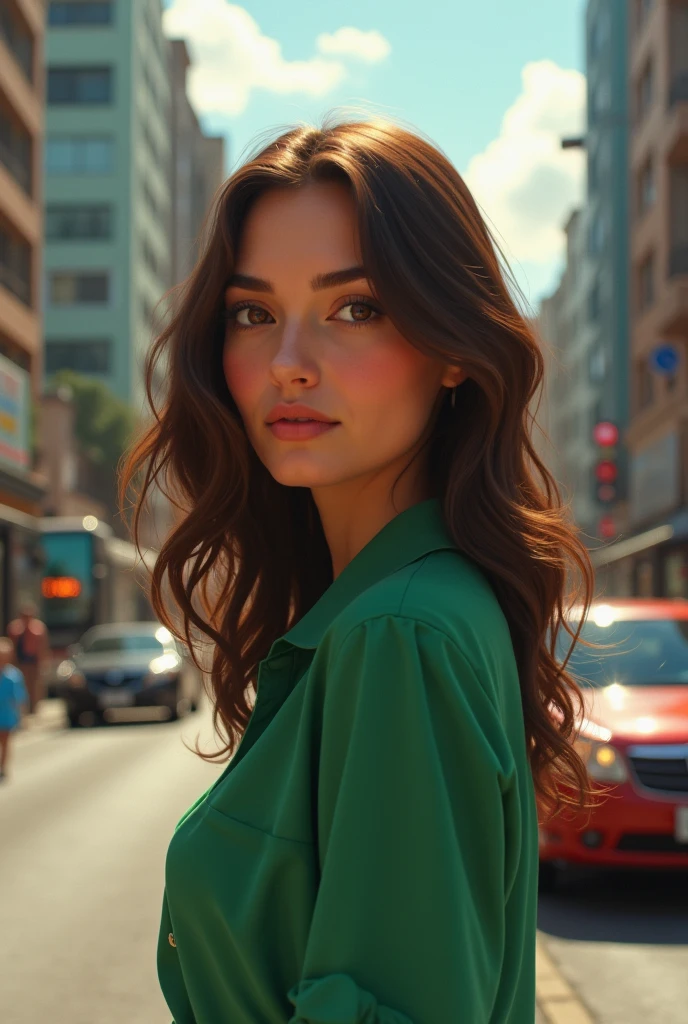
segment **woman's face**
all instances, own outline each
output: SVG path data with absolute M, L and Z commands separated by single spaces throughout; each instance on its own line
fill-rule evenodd
M 448 367 L 417 350 L 398 333 L 375 298 L 359 256 L 354 202 L 343 185 L 327 183 L 306 186 L 298 190 L 274 189 L 259 197 L 245 222 L 234 276 L 226 293 L 227 328 L 223 362 L 226 381 L 257 454 L 273 477 L 283 485 L 322 488 L 390 473 L 394 479 L 424 434 L 440 389 L 463 379 L 458 367 Z

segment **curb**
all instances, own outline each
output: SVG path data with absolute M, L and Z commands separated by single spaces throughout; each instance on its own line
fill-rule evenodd
M 592 1017 L 561 973 L 547 950 L 543 939 L 538 935 L 536 949 L 536 990 L 537 1004 L 547 1024 L 595 1024 Z

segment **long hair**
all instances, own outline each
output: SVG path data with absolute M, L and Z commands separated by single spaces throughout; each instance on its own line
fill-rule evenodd
M 187 641 L 201 633 L 214 647 L 210 676 L 215 725 L 224 747 L 207 759 L 231 756 L 248 722 L 258 666 L 272 644 L 315 603 L 332 581 L 331 560 L 310 490 L 278 484 L 256 457 L 227 387 L 222 368 L 224 291 L 233 272 L 244 219 L 257 197 L 273 187 L 297 189 L 311 182 L 340 181 L 347 185 L 355 203 L 363 265 L 387 316 L 409 344 L 448 363 L 460 364 L 469 377 L 458 390 L 455 406 L 445 400 L 437 415 L 427 451 L 434 494 L 441 500 L 445 521 L 457 548 L 482 569 L 492 586 L 508 622 L 518 668 L 530 763 L 538 795 L 547 802 L 585 804 L 592 787 L 573 744 L 583 697 L 556 655 L 559 631 L 577 636 L 567 624 L 569 577 L 579 582 L 570 599 L 587 608 L 593 597 L 593 573 L 586 549 L 569 523 L 556 483 L 534 450 L 532 405 L 543 376 L 543 360 L 533 331 L 508 289 L 494 244 L 468 188 L 446 157 L 426 140 L 392 123 L 366 120 L 290 129 L 247 161 L 220 188 L 209 217 L 197 267 L 179 289 L 167 324 L 149 352 L 146 385 L 155 420 L 127 458 L 122 477 L 122 497 L 134 490 L 133 531 L 138 538 L 144 502 L 156 483 L 174 497 L 177 521 L 162 546 L 152 576 L 152 602 L 158 617 Z M 163 365 L 165 384 L 161 402 L 154 395 Z

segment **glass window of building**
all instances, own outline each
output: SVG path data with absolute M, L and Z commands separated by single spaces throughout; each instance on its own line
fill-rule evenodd
M 31 298 L 31 249 L 28 243 L 14 232 L 9 226 L 0 222 L 0 283 L 25 304 L 30 306 Z
M 110 295 L 110 279 L 108 272 L 76 272 L 54 271 L 49 276 L 49 296 L 51 305 L 100 304 L 108 302 Z
M 52 375 L 60 370 L 67 369 L 82 373 L 107 374 L 111 371 L 111 340 L 103 339 L 58 340 L 47 339 L 45 351 L 46 373 Z
M 0 4 L 0 35 L 27 79 L 32 82 L 33 78 L 34 46 L 32 35 L 17 10 L 10 4 L 3 0 Z
M 654 99 L 654 62 L 650 57 L 645 65 L 637 83 L 636 92 L 636 118 L 638 122 L 644 120 L 652 106 Z
M 110 104 L 113 99 L 113 69 L 109 67 L 50 67 L 47 73 L 47 103 L 53 105 L 95 105 Z
M 97 26 L 108 25 L 113 22 L 113 15 L 114 3 L 110 0 L 101 0 L 101 2 L 87 2 L 87 0 L 67 0 L 63 2 L 52 0 L 49 5 L 48 12 L 48 23 L 51 27 L 72 26 Z
M 588 249 L 590 254 L 595 255 L 599 254 L 602 250 L 604 246 L 606 238 L 606 222 L 604 214 L 598 210 L 595 215 L 591 218 L 588 235 Z
M 638 307 L 640 312 L 645 311 L 653 305 L 655 298 L 655 262 L 654 253 L 650 253 L 645 258 L 640 265 L 638 271 Z
M 32 195 L 32 154 L 33 150 L 31 137 L 24 127 L 6 107 L 0 105 L 0 162 L 27 194 Z
M 52 204 L 47 207 L 45 223 L 46 237 L 50 240 L 109 240 L 112 236 L 112 207 L 107 204 Z
M 647 359 L 641 359 L 637 365 L 637 402 L 638 410 L 641 411 L 652 405 L 654 400 L 654 395 L 655 377 L 648 363 Z
M 651 155 L 641 168 L 638 176 L 637 199 L 637 206 L 639 215 L 643 215 L 649 208 L 653 206 L 656 198 L 655 167 L 655 163 Z
M 108 174 L 114 172 L 114 140 L 106 136 L 74 136 L 50 136 L 46 143 L 46 171 L 51 174 Z
M 654 0 L 635 0 L 635 18 L 636 32 L 642 29 L 650 13 L 654 6 Z

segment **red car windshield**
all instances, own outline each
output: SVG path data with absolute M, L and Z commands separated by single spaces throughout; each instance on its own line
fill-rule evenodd
M 581 685 L 599 687 L 615 684 L 627 686 L 666 685 L 688 685 L 688 620 L 617 621 L 605 626 L 589 620 L 584 626 L 581 635 L 585 640 L 599 644 L 614 645 L 603 650 L 589 648 L 577 643 L 567 667 Z M 570 637 L 559 634 L 559 659 L 563 660 L 570 645 Z

